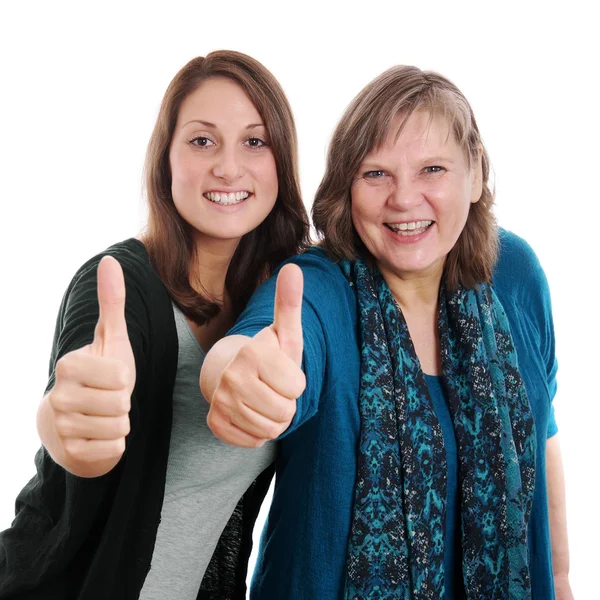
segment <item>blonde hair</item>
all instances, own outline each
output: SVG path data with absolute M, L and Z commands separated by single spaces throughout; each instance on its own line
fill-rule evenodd
M 460 90 L 449 80 L 434 72 L 421 70 L 412 66 L 396 66 L 384 72 L 365 87 L 350 104 L 336 127 L 328 150 L 326 171 L 317 191 L 312 210 L 314 224 L 322 245 L 334 260 L 346 259 L 371 258 L 353 226 L 351 214 L 351 186 L 361 163 L 369 152 L 381 146 L 395 117 L 400 114 L 404 117 L 398 134 L 410 116 L 417 110 L 444 117 L 459 145 L 463 148 L 470 164 L 481 154 L 482 174 L 482 192 L 478 202 L 471 204 L 466 224 L 455 245 L 447 256 L 444 269 L 445 282 L 448 289 L 454 290 L 460 286 L 469 290 L 491 279 L 498 251 L 498 229 L 493 211 L 494 195 L 489 185 L 490 163 L 471 106 Z

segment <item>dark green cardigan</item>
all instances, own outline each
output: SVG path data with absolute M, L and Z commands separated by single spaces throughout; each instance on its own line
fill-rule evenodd
M 126 285 L 126 319 L 136 364 L 136 385 L 132 396 L 131 429 L 125 453 L 117 466 L 105 476 L 89 479 L 76 477 L 57 466 L 42 446 L 36 456 L 37 475 L 23 488 L 16 501 L 16 516 L 10 529 L 0 533 L 0 599 L 137 599 L 150 566 L 163 501 L 172 419 L 172 395 L 177 365 L 178 343 L 170 295 L 152 268 L 144 245 L 136 239 L 131 239 L 115 245 L 89 261 L 77 272 L 65 294 L 58 317 L 50 364 L 49 390 L 54 382 L 54 366 L 60 357 L 91 342 L 98 317 L 96 274 L 100 258 L 107 254 L 114 256 L 123 268 Z M 240 502 L 223 533 L 204 578 L 198 599 L 231 600 L 245 598 L 245 576 L 252 543 L 252 528 L 273 473 L 270 467 L 254 482 Z

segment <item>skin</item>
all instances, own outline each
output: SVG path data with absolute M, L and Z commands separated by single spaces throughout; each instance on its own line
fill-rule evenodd
M 169 152 L 174 204 L 180 214 L 193 228 L 196 247 L 196 261 L 189 275 L 191 284 L 197 291 L 222 303 L 223 309 L 218 317 L 206 325 L 200 326 L 190 323 L 201 345 L 207 350 L 223 335 L 233 322 L 225 287 L 225 280 L 230 261 L 241 238 L 264 220 L 276 203 L 278 188 L 276 164 L 261 117 L 241 87 L 226 78 L 216 78 L 204 82 L 182 102 Z M 92 344 L 66 354 L 56 364 L 56 384 L 42 400 L 37 415 L 37 427 L 42 442 L 54 460 L 69 472 L 82 477 L 95 477 L 109 472 L 120 460 L 130 428 L 129 413 L 136 375 L 134 359 L 125 321 L 125 287 L 121 268 L 116 260 L 108 257 L 101 261 L 98 272 L 98 296 L 100 315 Z M 234 206 L 222 206 L 210 201 L 204 194 L 211 192 L 234 192 L 249 191 L 249 198 Z
M 548 495 L 548 502 L 552 552 L 552 562 L 554 578 L 556 600 L 572 600 L 574 596 L 571 589 L 569 578 L 569 570 L 570 566 L 566 511 L 566 499 L 564 473 L 560 446 L 559 435 L 554 435 L 546 441 L 546 471 Z
M 405 316 L 416 352 L 425 373 L 439 375 L 441 371 L 437 321 L 438 294 L 446 256 L 455 244 L 466 223 L 470 205 L 479 201 L 482 191 L 481 152 L 470 160 L 451 134 L 447 123 L 441 118 L 417 111 L 407 121 L 400 135 L 396 135 L 403 116 L 394 121 L 382 146 L 371 151 L 360 166 L 351 189 L 353 223 L 359 235 L 376 262 Z M 300 314 L 301 290 L 289 265 L 281 271 L 277 284 L 276 306 L 285 306 L 289 321 L 280 322 L 276 307 L 275 322 L 252 339 L 241 336 L 227 337 L 216 344 L 206 358 L 202 370 L 201 385 L 204 395 L 211 403 L 209 425 L 217 437 L 229 443 L 243 447 L 259 446 L 267 440 L 276 438 L 287 429 L 295 413 L 295 400 L 305 388 L 298 357 L 291 361 L 283 348 L 285 344 L 301 348 L 302 340 Z M 567 600 L 572 598 L 568 578 L 568 556 L 562 464 L 557 443 L 553 437 L 548 443 L 547 471 L 551 530 L 557 598 Z M 409 238 L 391 231 L 386 225 L 431 220 L 432 226 L 421 235 Z

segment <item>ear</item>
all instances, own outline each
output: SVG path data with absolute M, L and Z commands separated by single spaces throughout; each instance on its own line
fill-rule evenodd
M 482 165 L 482 161 L 483 147 L 479 145 L 476 157 L 475 157 L 471 166 L 471 203 L 477 203 L 481 197 L 482 193 L 483 180 Z

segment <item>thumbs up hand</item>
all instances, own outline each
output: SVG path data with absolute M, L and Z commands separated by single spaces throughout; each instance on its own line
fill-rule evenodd
M 80 476 L 89 477 L 101 475 L 109 471 L 117 464 L 125 449 L 125 439 L 130 430 L 129 412 L 136 374 L 134 357 L 127 331 L 125 316 L 125 287 L 122 269 L 113 257 L 103 257 L 98 268 L 98 287 L 99 317 L 92 344 L 64 355 L 57 363 L 55 370 L 55 385 L 42 402 L 48 402 L 43 416 L 38 412 L 38 427 L 43 442 L 47 445 L 41 430 L 53 424 L 52 449 L 48 448 L 54 459 L 66 469 Z
M 231 358 L 226 355 L 232 343 L 244 341 L 222 372 L 211 398 L 207 393 L 210 387 L 204 380 L 204 367 L 201 381 L 204 394 L 211 403 L 208 419 L 208 425 L 217 437 L 233 445 L 244 447 L 258 447 L 268 440 L 277 438 L 288 428 L 296 412 L 296 400 L 305 389 L 306 381 L 301 366 L 303 347 L 301 316 L 303 281 L 302 272 L 296 265 L 288 264 L 281 269 L 277 281 L 273 324 L 261 331 L 252 339 L 235 336 L 221 340 L 210 352 L 205 362 L 209 360 L 211 353 L 221 354 L 221 360 Z

